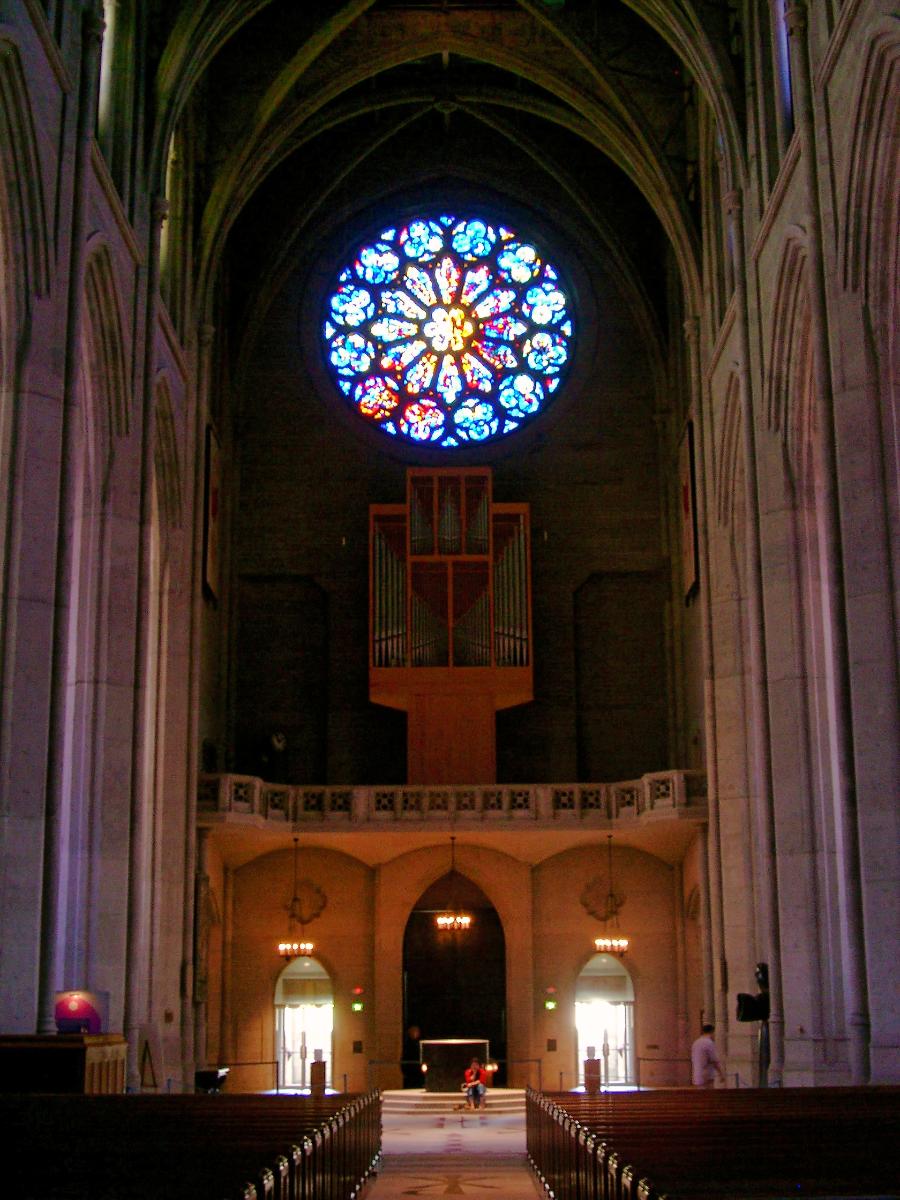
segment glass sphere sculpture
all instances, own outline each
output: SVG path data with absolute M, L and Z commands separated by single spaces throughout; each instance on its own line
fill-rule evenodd
M 572 354 L 574 331 L 569 302 L 554 268 L 536 244 L 482 218 L 447 215 L 417 217 L 402 226 L 386 228 L 359 248 L 352 262 L 341 270 L 329 296 L 322 331 L 327 359 L 338 387 L 361 418 L 385 434 L 405 442 L 448 449 L 497 440 L 517 430 L 544 410 L 557 392 Z

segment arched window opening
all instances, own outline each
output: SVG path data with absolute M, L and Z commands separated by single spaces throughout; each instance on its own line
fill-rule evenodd
M 575 1022 L 577 1038 L 577 1077 L 579 1086 L 585 1085 L 585 1060 L 599 1061 L 599 1079 L 602 1087 L 632 1087 L 636 1085 L 634 1045 L 634 988 L 630 975 L 618 957 L 607 954 L 596 954 L 589 960 L 576 981 L 575 1004 Z
M 326 1088 L 332 1088 L 334 990 L 329 974 L 317 959 L 303 957 L 292 960 L 280 974 L 275 990 L 276 1059 L 278 1063 L 278 1086 L 281 1091 L 308 1091 L 311 1085 L 310 1068 L 313 1061 L 324 1061 Z

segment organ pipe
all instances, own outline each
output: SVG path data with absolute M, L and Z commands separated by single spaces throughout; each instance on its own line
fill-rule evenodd
M 529 627 L 530 613 L 527 516 L 523 505 L 491 505 L 490 472 L 472 468 L 458 472 L 415 469 L 408 474 L 407 504 L 373 507 L 371 543 L 371 663 L 375 668 L 448 666 L 518 668 L 530 666 Z

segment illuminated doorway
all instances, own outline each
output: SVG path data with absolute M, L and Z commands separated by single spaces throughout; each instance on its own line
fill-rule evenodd
M 281 973 L 275 990 L 276 1042 L 279 1088 L 291 1090 L 304 1090 L 310 1087 L 310 1064 L 318 1058 L 325 1062 L 326 1086 L 332 1086 L 333 989 L 329 974 L 316 959 L 300 957 L 290 962 Z
M 445 874 L 420 896 L 407 921 L 403 945 L 403 1086 L 421 1088 L 423 1083 L 419 1062 L 420 1040 L 454 1038 L 488 1040 L 491 1058 L 499 1065 L 493 1083 L 506 1086 L 506 960 L 504 932 L 500 918 L 487 896 L 467 876 Z M 467 932 L 443 933 L 436 929 L 435 916 L 452 905 L 472 915 L 472 926 Z M 468 1063 L 460 1065 L 460 1081 Z
M 577 1076 L 579 1086 L 584 1083 L 584 1059 L 594 1056 L 600 1060 L 602 1086 L 629 1086 L 635 1083 L 634 1044 L 634 991 L 631 977 L 618 957 L 606 954 L 596 954 L 587 962 L 576 983 L 575 1022 L 577 1034 Z

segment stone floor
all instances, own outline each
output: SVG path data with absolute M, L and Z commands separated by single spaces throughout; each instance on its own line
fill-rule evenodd
M 462 1196 L 492 1198 L 496 1200 L 534 1200 L 543 1195 L 526 1163 L 524 1110 L 505 1112 L 488 1107 L 482 1112 L 393 1112 L 386 1106 L 383 1118 L 383 1162 L 377 1177 L 366 1191 L 365 1200 L 398 1200 L 402 1197 Z

